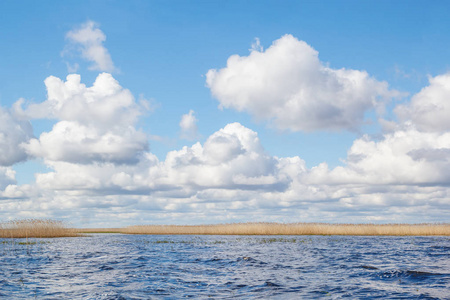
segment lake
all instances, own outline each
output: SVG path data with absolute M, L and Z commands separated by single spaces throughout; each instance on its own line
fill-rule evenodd
M 92 234 L 85 237 L 44 239 L 0 239 L 0 298 L 9 299 L 177 299 L 182 298 L 207 299 L 337 299 L 341 298 L 358 299 L 450 299 L 450 237 L 322 236 L 217 236 Z

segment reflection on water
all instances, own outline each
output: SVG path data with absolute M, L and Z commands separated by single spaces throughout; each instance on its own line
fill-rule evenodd
M 403 299 L 450 299 L 450 239 L 446 237 L 376 237 L 298 236 L 161 236 L 97 234 L 79 238 L 37 239 L 0 239 L 0 299 L 167 299 L 191 297 L 197 299 L 207 298 L 310 299 L 325 297 L 329 299 L 343 298 L 358 299 L 376 298 Z

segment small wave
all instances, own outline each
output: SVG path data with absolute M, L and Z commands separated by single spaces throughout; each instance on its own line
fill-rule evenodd
M 99 257 L 103 255 L 104 254 L 106 253 L 102 252 L 88 252 L 90 253 L 86 253 L 80 256 L 81 257 L 77 257 L 74 259 L 88 259 L 96 257 Z
M 223 259 L 217 258 L 213 258 L 208 261 L 215 262 L 220 261 Z
M 440 276 L 445 275 L 440 273 L 436 273 L 421 271 L 407 270 L 405 273 L 410 276 L 417 277 L 425 277 Z
M 359 267 L 365 269 L 370 270 L 378 270 L 379 268 L 369 265 L 363 265 Z
M 450 247 L 448 246 L 434 245 L 436 246 L 430 246 L 429 249 L 436 250 L 441 250 L 447 252 L 449 252 L 450 251 Z
M 270 281 L 266 281 L 263 285 L 263 286 L 268 287 L 282 287 L 282 285 L 277 284 Z
M 149 258 L 144 256 L 140 256 L 138 257 L 134 260 L 141 261 L 148 261 L 149 259 Z
M 253 258 L 251 257 L 243 256 L 245 257 L 241 257 L 237 258 L 236 262 L 246 262 L 251 264 L 260 265 L 266 265 L 267 263 Z
M 249 261 L 256 261 L 256 260 L 250 257 L 244 257 L 236 259 L 239 261 L 240 260 L 247 261 L 251 262 Z
M 447 274 L 428 272 L 424 271 L 410 270 L 390 270 L 392 271 L 387 271 L 383 272 L 378 275 L 381 279 L 392 279 L 390 278 L 401 279 L 422 280 L 434 277 L 446 275 Z
M 6 255 L 0 256 L 0 299 L 179 299 L 185 297 L 196 299 L 315 299 L 319 298 L 378 299 L 448 299 L 450 268 L 447 259 L 450 240 L 439 238 L 421 238 L 429 243 L 416 245 L 406 238 L 382 238 L 350 237 L 344 239 L 349 243 L 334 243 L 335 236 L 313 237 L 309 244 L 275 242 L 262 245 L 259 237 L 244 237 L 236 243 L 236 237 L 223 237 L 226 247 L 216 242 L 217 236 L 192 238 L 173 236 L 167 237 L 166 241 L 174 241 L 168 245 L 156 242 L 166 238 L 158 236 L 115 236 L 103 235 L 88 239 L 53 240 L 51 244 L 39 244 L 39 251 L 31 257 L 25 252 L 27 245 L 16 245 L 17 251 L 9 252 L 9 246 L 5 249 Z M 437 254 L 447 256 L 436 259 Z

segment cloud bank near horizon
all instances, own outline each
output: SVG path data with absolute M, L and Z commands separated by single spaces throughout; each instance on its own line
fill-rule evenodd
M 10 108 L 0 108 L 0 207 L 5 214 L 17 217 L 54 217 L 85 221 L 98 226 L 124 225 L 147 222 L 162 223 L 208 223 L 242 221 L 342 221 L 351 218 L 352 222 L 427 222 L 449 220 L 450 178 L 450 126 L 446 117 L 450 106 L 450 75 L 445 74 L 430 78 L 429 84 L 407 102 L 393 108 L 399 120 L 390 124 L 391 129 L 376 137 L 364 135 L 354 141 L 341 166 L 331 168 L 324 162 L 309 169 L 300 156 L 282 157 L 273 156 L 264 149 L 257 132 L 235 121 L 217 130 L 201 142 L 168 152 L 163 161 L 149 151 L 149 136 L 136 124 L 148 105 L 138 100 L 109 73 L 100 73 L 90 88 L 82 83 L 80 74 L 71 74 L 64 80 L 50 75 L 44 82 L 47 90 L 47 99 L 39 103 L 27 103 L 20 99 Z M 306 43 L 286 34 L 264 51 L 258 43 L 246 57 L 231 56 L 224 69 L 211 69 L 206 76 L 207 85 L 222 107 L 247 112 L 258 120 L 266 121 L 278 128 L 294 131 L 343 130 L 357 131 L 365 121 L 364 116 L 369 111 L 382 112 L 385 103 L 403 94 L 388 88 L 388 83 L 378 81 L 364 71 L 345 69 L 332 69 L 319 60 L 317 51 Z M 116 69 L 103 43 L 106 38 L 94 23 L 87 22 L 79 29 L 68 33 L 68 38 L 82 45 L 83 58 L 94 62 L 94 70 Z M 35 183 L 18 186 L 12 165 L 31 159 L 40 159 L 51 171 L 36 174 Z M 197 119 L 192 111 L 179 117 L 180 138 L 198 140 Z M 56 121 L 50 131 L 43 132 L 37 137 L 33 136 L 32 120 L 49 119 Z

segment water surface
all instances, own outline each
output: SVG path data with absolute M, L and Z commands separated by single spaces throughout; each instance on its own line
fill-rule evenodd
M 171 236 L 94 234 L 86 237 L 46 239 L 0 239 L 0 298 L 13 299 L 174 299 L 182 298 L 245 299 L 337 299 L 341 298 L 358 299 L 450 299 L 450 237 L 362 237 L 340 236 Z

